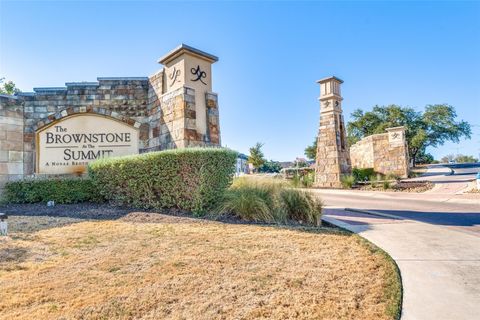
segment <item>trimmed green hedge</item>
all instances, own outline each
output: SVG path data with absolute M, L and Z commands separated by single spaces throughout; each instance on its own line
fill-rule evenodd
M 89 165 L 89 175 L 94 181 L 101 195 L 107 199 L 122 204 L 143 208 L 176 208 L 191 211 L 197 214 L 203 213 L 207 210 L 213 208 L 221 198 L 224 191 L 231 183 L 235 169 L 237 152 L 222 148 L 190 148 L 169 150 L 115 158 L 109 158 L 97 160 Z
M 40 178 L 38 179 L 29 179 L 7 182 L 4 188 L 2 201 L 8 203 L 28 203 L 47 202 L 51 200 L 58 204 L 66 204 L 90 201 L 96 202 L 101 201 L 98 191 L 91 179 L 71 178 Z

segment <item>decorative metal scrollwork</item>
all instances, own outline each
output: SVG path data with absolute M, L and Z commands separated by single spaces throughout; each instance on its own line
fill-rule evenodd
M 180 77 L 181 72 L 180 70 L 176 70 L 176 68 L 174 67 L 171 74 L 169 76 L 170 79 L 172 80 L 170 86 L 174 86 L 173 85 L 176 81 L 178 77 L 179 75 Z
M 204 84 L 206 85 L 206 84 L 202 79 L 202 78 L 206 78 L 206 72 L 202 71 L 201 70 L 199 65 L 197 65 L 197 68 L 191 68 L 191 72 L 193 76 L 194 75 L 198 78 L 192 79 L 190 80 L 195 81 L 200 81 Z

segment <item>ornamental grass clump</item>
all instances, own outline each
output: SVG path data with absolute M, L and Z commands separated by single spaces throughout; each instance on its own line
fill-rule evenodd
M 220 212 L 232 212 L 244 220 L 260 222 L 275 222 L 275 216 L 273 203 L 274 201 L 272 193 L 267 189 L 258 186 L 252 187 L 240 186 L 229 190 L 226 192 L 223 203 L 220 208 Z
M 323 204 L 319 199 L 306 192 L 292 189 L 285 189 L 280 191 L 280 196 L 281 202 L 283 209 L 286 213 L 288 219 L 312 225 L 316 225 L 320 224 L 321 218 L 322 208 Z
M 227 213 L 232 214 L 243 220 L 249 221 L 273 223 L 285 224 L 291 222 L 313 225 L 320 225 L 322 210 L 322 203 L 312 195 L 304 191 L 293 189 L 284 180 L 261 178 L 238 178 L 225 193 L 224 198 L 218 210 L 218 214 Z
M 343 188 L 350 189 L 355 185 L 356 181 L 355 177 L 352 175 L 342 175 L 340 179 Z

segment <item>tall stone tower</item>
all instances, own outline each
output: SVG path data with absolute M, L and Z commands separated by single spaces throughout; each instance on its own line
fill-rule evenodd
M 316 81 L 320 84 L 320 123 L 317 141 L 317 149 L 315 179 L 315 186 L 320 187 L 332 187 L 336 188 L 341 187 L 341 177 L 342 175 L 351 173 L 351 166 L 349 153 L 347 145 L 344 122 L 342 112 L 341 103 L 343 99 L 341 96 L 340 86 L 343 82 L 342 80 L 333 76 Z

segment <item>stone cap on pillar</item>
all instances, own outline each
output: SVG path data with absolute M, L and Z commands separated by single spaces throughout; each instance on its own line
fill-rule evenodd
M 159 59 L 158 62 L 164 65 L 166 65 L 173 60 L 183 54 L 189 54 L 202 59 L 206 60 L 211 63 L 218 61 L 218 57 L 187 45 L 182 43 L 182 44 L 177 47 Z
M 335 76 L 331 76 L 329 77 L 323 78 L 319 80 L 315 81 L 318 83 L 323 83 L 331 80 L 335 80 L 339 82 L 339 83 L 343 83 L 344 81 L 339 78 Z
M 320 95 L 319 100 L 324 101 L 322 100 L 327 100 L 334 99 L 337 101 L 342 101 L 340 86 L 343 82 L 343 80 L 339 79 L 340 78 L 334 76 L 330 76 L 319 80 L 317 82 L 320 86 Z

